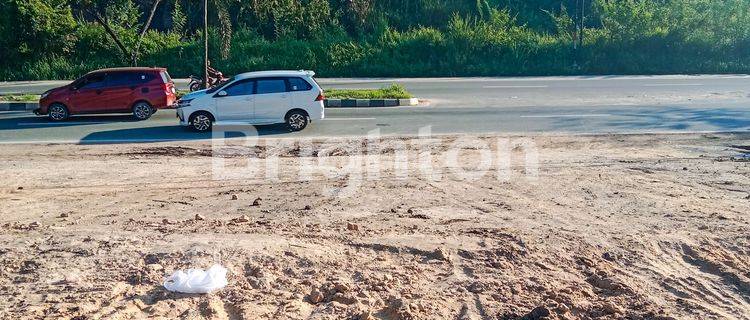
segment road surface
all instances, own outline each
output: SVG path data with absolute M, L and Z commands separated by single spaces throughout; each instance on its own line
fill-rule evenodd
M 568 133 L 582 134 L 615 133 L 750 131 L 750 77 L 739 75 L 723 76 L 611 76 L 589 77 L 391 79 L 318 79 L 323 88 L 375 88 L 392 83 L 403 84 L 418 97 L 429 101 L 427 105 L 415 107 L 352 109 L 327 109 L 327 119 L 313 124 L 301 133 L 290 133 L 279 126 L 267 126 L 224 129 L 273 137 L 361 136 L 377 130 L 384 135 L 410 135 L 428 127 L 432 134 L 475 133 L 551 134 Z M 146 142 L 210 139 L 212 134 L 199 134 L 180 128 L 172 110 L 161 110 L 148 121 L 134 122 L 128 115 L 78 116 L 65 123 L 52 123 L 24 112 L 0 112 L 0 143 L 101 143 Z M 61 84 L 61 82 L 25 82 L 21 83 L 0 83 L 0 93 L 39 92 Z M 185 81 L 178 81 L 178 86 L 185 86 Z

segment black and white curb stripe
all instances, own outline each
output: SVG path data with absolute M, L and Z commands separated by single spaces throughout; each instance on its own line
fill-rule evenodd
M 37 108 L 38 108 L 38 103 L 30 102 L 0 102 L 0 111 L 31 111 Z
M 325 107 L 330 108 L 351 108 L 374 107 L 385 107 L 408 106 L 414 106 L 419 104 L 419 100 L 415 97 L 410 99 L 325 99 Z
M 408 106 L 415 106 L 419 104 L 419 100 L 415 97 L 410 99 L 327 99 L 324 101 L 325 107 L 332 108 L 351 108 L 374 107 L 385 107 Z M 38 103 L 30 102 L 0 102 L 0 111 L 31 111 L 38 108 Z

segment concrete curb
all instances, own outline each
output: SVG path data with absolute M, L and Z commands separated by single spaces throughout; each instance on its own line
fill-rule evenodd
M 38 108 L 38 103 L 34 102 L 0 102 L 0 111 L 30 111 L 35 109 Z
M 385 107 L 408 106 L 415 106 L 419 104 L 419 100 L 415 97 L 410 99 L 326 99 L 324 102 L 326 108 L 354 108 L 377 107 Z
M 416 97 L 409 99 L 327 99 L 324 101 L 326 108 L 355 108 L 378 107 L 414 106 L 419 105 L 419 101 Z M 31 111 L 38 108 L 38 103 L 32 102 L 0 102 L 0 111 Z

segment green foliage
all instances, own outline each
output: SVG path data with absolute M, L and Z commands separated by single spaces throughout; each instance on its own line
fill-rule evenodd
M 139 25 L 139 20 L 141 13 L 132 0 L 118 0 L 109 2 L 105 8 L 106 16 L 109 20 L 109 22 L 124 30 L 135 30 Z
M 669 22 L 666 18 L 663 12 L 666 8 L 652 1 L 630 0 L 622 1 L 598 1 L 596 2 L 601 12 L 601 19 L 604 29 L 611 40 L 622 42 L 628 42 L 643 38 L 663 36 L 667 34 L 669 30 Z
M 306 1 L 292 0 L 271 0 L 269 1 L 246 1 L 241 3 L 239 10 L 245 11 L 251 14 L 237 17 L 238 24 L 252 25 L 259 30 L 259 33 L 268 39 L 296 38 L 315 39 L 329 26 L 333 24 L 331 17 L 332 13 L 328 0 L 310 0 Z
M 414 96 L 406 90 L 402 85 L 392 84 L 379 89 L 329 89 L 325 90 L 326 97 L 330 99 L 408 99 Z
M 180 3 L 180 0 L 174 0 L 174 5 L 173 10 L 171 15 L 172 23 L 172 27 L 171 31 L 176 34 L 180 35 L 182 37 L 186 35 L 187 23 L 187 17 Z
M 58 54 L 64 54 L 69 53 L 71 43 L 75 41 L 73 30 L 76 26 L 70 7 L 65 0 L 0 0 L 0 11 L 4 16 L 0 21 L 0 58 L 6 61 L 40 58 L 46 52 L 54 52 Z
M 576 28 L 576 24 L 570 16 L 566 7 L 562 7 L 559 12 L 549 11 L 545 11 L 546 14 L 548 14 L 554 25 L 554 29 L 556 36 L 562 40 L 572 41 L 575 37 Z
M 2 94 L 4 95 L 0 95 L 0 101 L 21 102 L 30 102 L 39 101 L 40 96 L 35 94 Z
M 674 73 L 748 73 L 750 69 L 750 0 L 591 0 L 582 8 L 573 0 L 482 0 L 466 1 L 444 0 L 211 0 L 209 7 L 209 49 L 213 65 L 227 74 L 266 69 L 313 69 L 321 76 L 467 76 Z M 5 15 L 0 21 L 0 63 L 0 80 L 73 78 L 92 69 L 124 65 L 119 50 L 100 25 L 91 22 L 91 16 L 80 11 L 81 5 L 70 6 L 71 0 L 0 0 L 0 9 Z M 166 66 L 175 78 L 202 73 L 202 9 L 197 2 L 175 0 L 160 7 L 153 26 L 141 43 L 141 65 Z M 111 24 L 127 47 L 135 43 L 140 27 L 148 14 L 149 1 L 121 0 L 76 0 L 106 11 Z M 583 46 L 574 47 L 581 10 L 585 12 Z
M 491 8 L 487 0 L 477 0 L 477 4 L 476 5 L 479 18 L 482 20 L 490 18 L 492 9 Z

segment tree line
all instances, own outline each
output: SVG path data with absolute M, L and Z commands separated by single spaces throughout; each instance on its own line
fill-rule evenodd
M 337 0 L 209 0 L 209 47 L 212 65 L 228 74 L 261 69 L 313 69 L 323 76 L 487 76 L 597 74 L 728 73 L 747 73 L 750 68 L 750 0 Z M 135 65 L 168 67 L 173 76 L 182 77 L 202 71 L 203 0 L 0 0 L 0 62 L 0 80 L 70 79 L 96 68 Z

